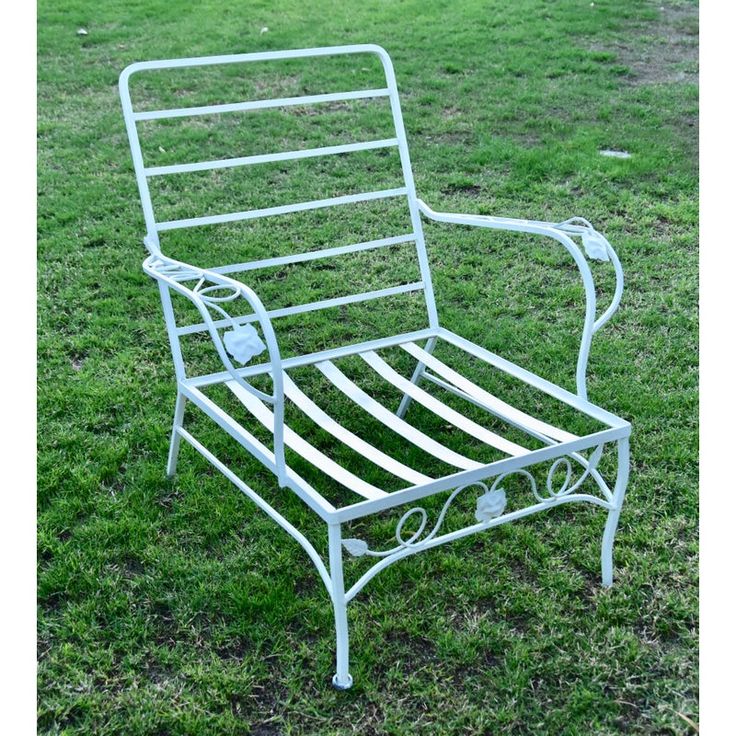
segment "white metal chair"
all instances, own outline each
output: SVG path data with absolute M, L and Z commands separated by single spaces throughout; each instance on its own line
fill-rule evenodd
M 336 624 L 337 664 L 332 684 L 339 689 L 350 688 L 347 605 L 378 572 L 401 558 L 564 503 L 579 502 L 597 505 L 607 511 L 601 556 L 603 586 L 612 584 L 612 547 L 628 479 L 630 424 L 587 401 L 586 368 L 592 337 L 615 313 L 624 287 L 622 270 L 614 249 L 587 221 L 576 217 L 560 223 L 435 212 L 416 195 L 394 73 L 388 53 L 377 45 L 349 46 L 144 62 L 126 67 L 120 78 L 120 93 L 146 225 L 145 244 L 150 254 L 142 266 L 159 286 L 177 380 L 177 394 L 167 472 L 173 476 L 182 437 L 297 541 L 313 561 L 332 599 Z M 576 395 L 439 326 L 421 218 L 444 223 L 546 236 L 569 252 L 581 273 L 585 295 L 585 314 L 576 372 Z M 392 138 L 219 160 L 150 167 L 144 161 L 137 126 L 145 121 L 307 106 L 330 108 L 330 103 L 387 97 L 396 134 Z M 235 212 L 162 221 L 156 218 L 148 183 L 152 177 L 343 154 L 390 147 L 398 151 L 403 179 L 402 187 Z M 206 269 L 166 256 L 160 234 L 178 229 L 284 216 L 293 213 L 391 198 L 405 199 L 412 228 L 406 234 L 387 233 L 383 238 Z M 359 54 L 378 56 L 385 76 L 385 87 L 171 109 L 134 110 L 129 89 L 130 75 L 151 71 L 241 64 L 250 71 L 254 62 Z M 419 281 L 269 310 L 244 280 L 254 269 L 303 263 L 392 246 L 415 246 L 420 277 Z M 426 328 L 287 357 L 280 352 L 278 318 L 421 291 L 426 305 Z M 274 474 L 280 487 L 290 489 L 327 524 L 329 559 L 324 562 L 310 540 L 183 427 L 186 402 L 193 404 Z M 493 367 L 601 424 L 595 432 L 580 434 L 518 408 L 474 382 L 436 356 L 438 345 L 454 346 L 471 362 Z M 349 470 L 285 424 L 284 411 L 289 402 L 333 438 L 335 447 L 344 445 L 398 480 L 399 490 L 382 488 Z M 397 519 L 394 547 L 372 550 L 364 539 L 343 538 L 345 524 L 437 495 L 447 498 L 432 524 L 424 507 L 412 507 Z M 501 458 L 482 463 L 438 440 L 405 417 L 411 400 L 437 415 L 457 432 L 501 453 Z M 358 418 L 350 428 L 332 417 L 321 396 L 307 397 L 293 377 L 294 369 L 316 370 L 353 405 Z M 398 460 L 402 453 L 378 449 L 362 431 L 361 411 L 390 432 L 397 448 L 408 443 L 450 468 L 443 476 Z M 361 356 L 365 368 L 404 394 L 396 410 L 385 407 L 338 366 L 347 356 Z M 180 338 L 197 333 L 208 334 L 224 369 L 213 373 L 187 372 Z M 614 300 L 598 317 L 593 279 L 586 256 L 612 262 L 616 278 Z M 351 495 L 347 503 L 336 504 L 287 464 L 286 448 Z M 450 506 L 459 493 L 476 501 L 475 516 L 458 529 L 442 531 Z M 509 511 L 502 481 L 514 473 L 530 485 L 529 503 Z M 247 411 L 248 421 L 239 421 L 205 393 L 217 384 L 227 387 Z M 343 568 L 343 550 L 356 557 L 373 557 L 377 560 L 346 590 Z M 611 489 L 597 468 L 606 443 L 617 448 L 617 478 Z M 173 296 L 178 295 L 194 305 L 202 321 L 186 325 L 176 320 Z M 385 357 L 393 351 L 408 353 L 415 367 L 410 378 L 399 373 Z M 492 430 L 449 405 L 450 398 L 487 415 Z M 540 488 L 528 468 L 541 463 L 546 474 L 545 487 Z M 523 435 L 528 441 L 511 440 L 498 430 L 499 423 Z M 255 388 L 253 380 L 270 378 L 271 392 Z M 597 494 L 579 490 L 585 480 L 597 487 Z M 271 442 L 261 442 L 253 432 L 266 429 Z M 249 359 L 262 352 L 266 360 L 248 365 Z

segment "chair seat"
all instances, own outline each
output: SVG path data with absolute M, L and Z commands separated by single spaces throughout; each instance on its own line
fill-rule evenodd
M 319 472 L 349 491 L 351 500 L 339 508 L 355 508 L 358 516 L 388 507 L 514 469 L 573 453 L 620 437 L 629 425 L 623 420 L 447 331 L 442 338 L 465 350 L 467 359 L 490 363 L 492 359 L 505 374 L 515 374 L 557 400 L 565 411 L 554 414 L 579 415 L 595 427 L 584 432 L 563 426 L 559 416 L 536 416 L 515 406 L 476 383 L 413 341 L 401 342 L 384 350 L 360 349 L 342 354 L 338 360 L 316 358 L 299 364 L 299 370 L 316 371 L 349 401 L 352 409 L 349 424 L 333 415 L 323 396 L 308 396 L 294 370 L 283 370 L 284 393 L 293 414 L 294 408 L 336 441 L 327 453 L 321 450 L 287 423 L 284 428 L 284 444 Z M 407 420 L 379 400 L 365 390 L 340 367 L 343 360 L 359 355 L 371 379 L 379 378 L 440 419 L 458 438 L 453 449 L 420 423 Z M 272 433 L 275 425 L 272 407 L 224 373 L 219 384 L 227 387 L 247 411 L 247 418 Z M 393 487 L 381 487 L 339 461 L 341 443 L 396 481 Z M 391 366 L 389 355 L 395 356 L 402 351 L 424 366 L 422 380 L 441 387 L 446 394 L 432 393 Z M 305 492 L 307 501 L 333 513 L 337 507 L 321 493 L 318 482 L 309 483 L 292 468 L 286 469 L 297 489 Z M 433 467 L 444 466 L 451 472 L 439 473 L 402 461 L 406 443 L 420 449 Z M 392 438 L 388 447 L 381 449 L 361 429 L 367 419 L 381 424 Z M 213 403 L 197 385 L 197 379 L 189 381 L 189 397 L 212 416 Z M 259 443 L 248 430 L 218 405 L 221 420 L 228 416 L 230 424 L 248 445 Z M 479 461 L 457 448 L 464 443 L 487 449 L 493 458 Z M 449 393 L 462 398 L 469 411 L 463 412 L 446 401 Z M 475 407 L 481 407 L 485 421 L 479 421 Z

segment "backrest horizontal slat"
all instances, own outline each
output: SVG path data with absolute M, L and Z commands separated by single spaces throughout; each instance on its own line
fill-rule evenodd
M 246 111 L 292 106 L 361 99 L 386 97 L 390 94 L 387 88 L 369 89 L 345 92 L 283 98 L 278 98 L 185 108 L 175 108 L 160 110 L 132 112 L 132 117 L 136 121 L 154 120 L 225 113 L 229 112 Z
M 391 296 L 423 290 L 425 286 L 423 282 L 419 281 L 388 288 L 317 301 L 278 309 L 267 310 L 267 314 L 271 319 L 309 312 Z M 258 317 L 254 314 L 233 317 L 232 321 L 225 319 L 213 321 L 215 327 L 227 327 L 234 323 L 238 325 L 245 324 L 257 321 Z M 177 335 L 184 335 L 207 331 L 208 327 L 205 322 L 176 328 Z
M 341 196 L 327 199 L 315 200 L 287 205 L 216 215 L 206 216 L 161 222 L 156 224 L 156 230 L 160 232 L 177 229 L 254 219 L 270 216 L 323 208 L 339 205 L 407 195 L 408 191 L 406 187 L 375 191 Z
M 237 273 L 304 262 L 346 254 L 396 245 L 414 241 L 416 237 L 413 233 L 403 235 L 379 239 L 353 244 L 328 248 L 247 262 L 211 268 L 209 270 L 222 274 Z
M 151 167 L 144 169 L 146 176 L 155 176 L 194 172 L 281 161 L 292 160 L 392 147 L 398 146 L 398 138 L 385 139 L 322 147 L 283 152 L 209 161 Z

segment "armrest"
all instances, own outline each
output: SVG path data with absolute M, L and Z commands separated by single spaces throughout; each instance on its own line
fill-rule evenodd
M 623 271 L 617 254 L 605 237 L 594 229 L 590 223 L 582 218 L 575 217 L 559 223 L 552 223 L 541 221 L 476 215 L 436 212 L 418 198 L 417 203 L 420 210 L 428 219 L 439 222 L 542 235 L 550 237 L 562 244 L 574 259 L 582 277 L 586 300 L 586 310 L 576 373 L 577 392 L 582 398 L 587 399 L 586 370 L 593 335 L 610 320 L 620 304 L 623 291 Z M 579 236 L 588 257 L 595 260 L 610 261 L 614 267 L 616 282 L 613 298 L 606 310 L 596 319 L 597 308 L 595 286 L 590 268 L 580 247 L 570 236 Z
M 286 485 L 283 433 L 284 429 L 284 399 L 283 376 L 280 351 L 271 320 L 265 307 L 255 292 L 239 281 L 220 273 L 181 262 L 155 252 L 143 262 L 143 270 L 162 285 L 171 289 L 185 297 L 197 307 L 224 368 L 235 382 L 245 390 L 273 405 L 274 421 L 274 451 L 277 475 L 282 486 Z M 235 303 L 240 299 L 245 300 L 252 309 L 263 333 L 271 367 L 270 373 L 273 385 L 273 394 L 262 392 L 243 379 L 232 362 L 225 343 L 218 328 L 224 325 L 235 330 L 241 326 L 227 311 L 224 305 Z M 164 304 L 164 311 L 172 343 L 178 340 L 173 314 Z M 218 313 L 223 319 L 213 320 L 212 311 Z M 178 375 L 180 381 L 184 376 Z

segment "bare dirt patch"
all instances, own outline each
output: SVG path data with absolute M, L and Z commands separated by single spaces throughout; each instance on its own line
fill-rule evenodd
M 698 35 L 699 29 L 697 4 L 680 2 L 658 3 L 654 4 L 659 17 L 654 22 L 638 28 L 631 29 L 629 39 L 618 41 L 612 45 L 598 46 L 592 50 L 614 52 L 617 57 L 617 61 L 630 69 L 630 82 L 635 85 L 658 84 L 688 81 L 698 83 Z

